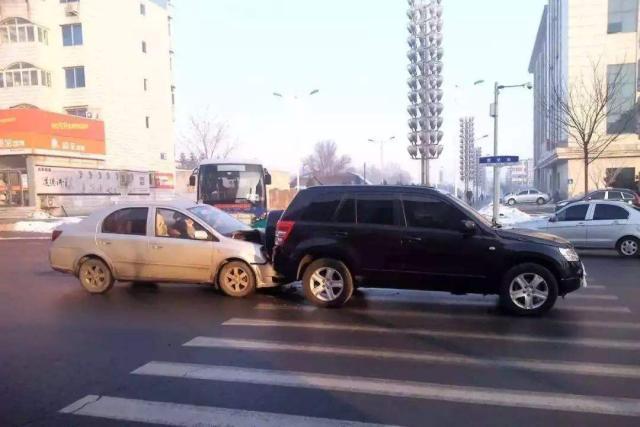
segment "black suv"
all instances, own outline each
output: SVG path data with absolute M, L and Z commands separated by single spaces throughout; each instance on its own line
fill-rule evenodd
M 288 281 L 302 280 L 306 297 L 316 305 L 334 307 L 344 304 L 358 285 L 447 291 L 456 294 L 474 293 L 483 294 L 499 294 L 502 306 L 516 314 L 537 314 L 548 311 L 554 304 L 558 295 L 564 295 L 579 288 L 584 280 L 583 265 L 570 243 L 556 236 L 525 230 L 505 230 L 495 227 L 486 219 L 454 197 L 430 188 L 391 186 L 321 186 L 300 191 L 277 223 L 274 253 L 274 267 Z

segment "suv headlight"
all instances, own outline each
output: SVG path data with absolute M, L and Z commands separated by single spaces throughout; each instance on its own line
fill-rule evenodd
M 577 262 L 580 260 L 578 255 L 576 251 L 572 248 L 559 248 L 559 251 L 562 256 L 569 262 Z

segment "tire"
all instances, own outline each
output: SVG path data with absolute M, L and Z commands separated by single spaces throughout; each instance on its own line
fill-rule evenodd
M 545 199 L 541 197 L 539 198 L 538 198 L 536 202 L 538 204 L 536 205 L 541 205 L 545 204 Z
M 500 288 L 499 294 L 501 307 L 510 313 L 520 316 L 535 316 L 548 312 L 554 305 L 558 296 L 558 284 L 556 278 L 547 268 L 535 263 L 526 263 L 517 265 L 509 270 L 504 276 Z M 535 286 L 532 288 L 526 288 L 531 285 Z
M 329 307 L 333 308 L 342 306 L 349 300 L 353 293 L 354 289 L 352 274 L 343 262 L 328 258 L 321 258 L 310 263 L 305 270 L 302 279 L 302 285 L 305 296 L 312 304 L 322 307 Z M 326 280 L 333 281 L 333 285 L 329 288 L 326 287 Z
M 637 257 L 640 253 L 640 240 L 632 236 L 627 236 L 620 239 L 617 243 L 616 248 L 619 254 L 624 257 L 629 258 Z
M 514 199 L 508 199 L 507 204 L 510 206 L 514 206 L 516 204 L 516 200 Z
M 231 261 L 222 267 L 218 275 L 218 285 L 222 292 L 228 296 L 239 298 L 247 297 L 255 292 L 256 288 L 256 280 L 253 270 L 245 263 L 241 261 Z
M 112 273 L 108 266 L 101 260 L 97 258 L 88 258 L 83 261 L 78 270 L 78 278 L 83 288 L 91 294 L 103 294 L 109 291 L 113 286 L 114 282 L 114 278 Z

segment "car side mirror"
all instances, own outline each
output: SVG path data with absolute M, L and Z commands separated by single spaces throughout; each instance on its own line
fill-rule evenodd
M 189 186 L 193 186 L 192 187 L 196 185 L 196 177 L 195 175 L 191 175 L 189 178 Z
M 272 181 L 272 178 L 268 171 L 265 170 L 264 181 L 265 185 L 271 185 Z
M 558 221 L 557 216 L 554 215 L 549 218 L 549 222 L 550 222 L 554 223 Z
M 207 232 L 203 230 L 196 230 L 194 233 L 194 239 L 197 240 L 208 240 L 209 238 L 209 236 Z
M 470 220 L 462 220 L 461 222 L 462 230 L 463 234 L 467 235 L 471 235 L 475 234 L 476 230 L 476 223 Z

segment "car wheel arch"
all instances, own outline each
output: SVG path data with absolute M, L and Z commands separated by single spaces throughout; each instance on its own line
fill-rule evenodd
M 503 274 L 504 274 L 515 266 L 523 264 L 537 264 L 545 268 L 551 272 L 554 276 L 560 285 L 560 273 L 559 268 L 554 260 L 540 255 L 528 255 L 526 256 L 518 257 L 513 259 L 505 265 Z
M 347 256 L 343 254 L 330 251 L 311 251 L 304 254 L 300 259 L 297 270 L 296 275 L 296 280 L 301 280 L 307 267 L 314 261 L 321 258 L 327 258 L 342 262 L 347 267 L 354 277 L 355 277 L 354 267 L 355 265 L 353 261 Z
M 91 254 L 86 254 L 78 258 L 75 264 L 74 269 L 74 274 L 78 277 L 80 267 L 86 260 L 91 259 L 96 259 L 102 261 L 109 269 L 115 280 L 117 280 L 117 273 L 112 264 L 103 256 L 93 253 L 89 253 Z

